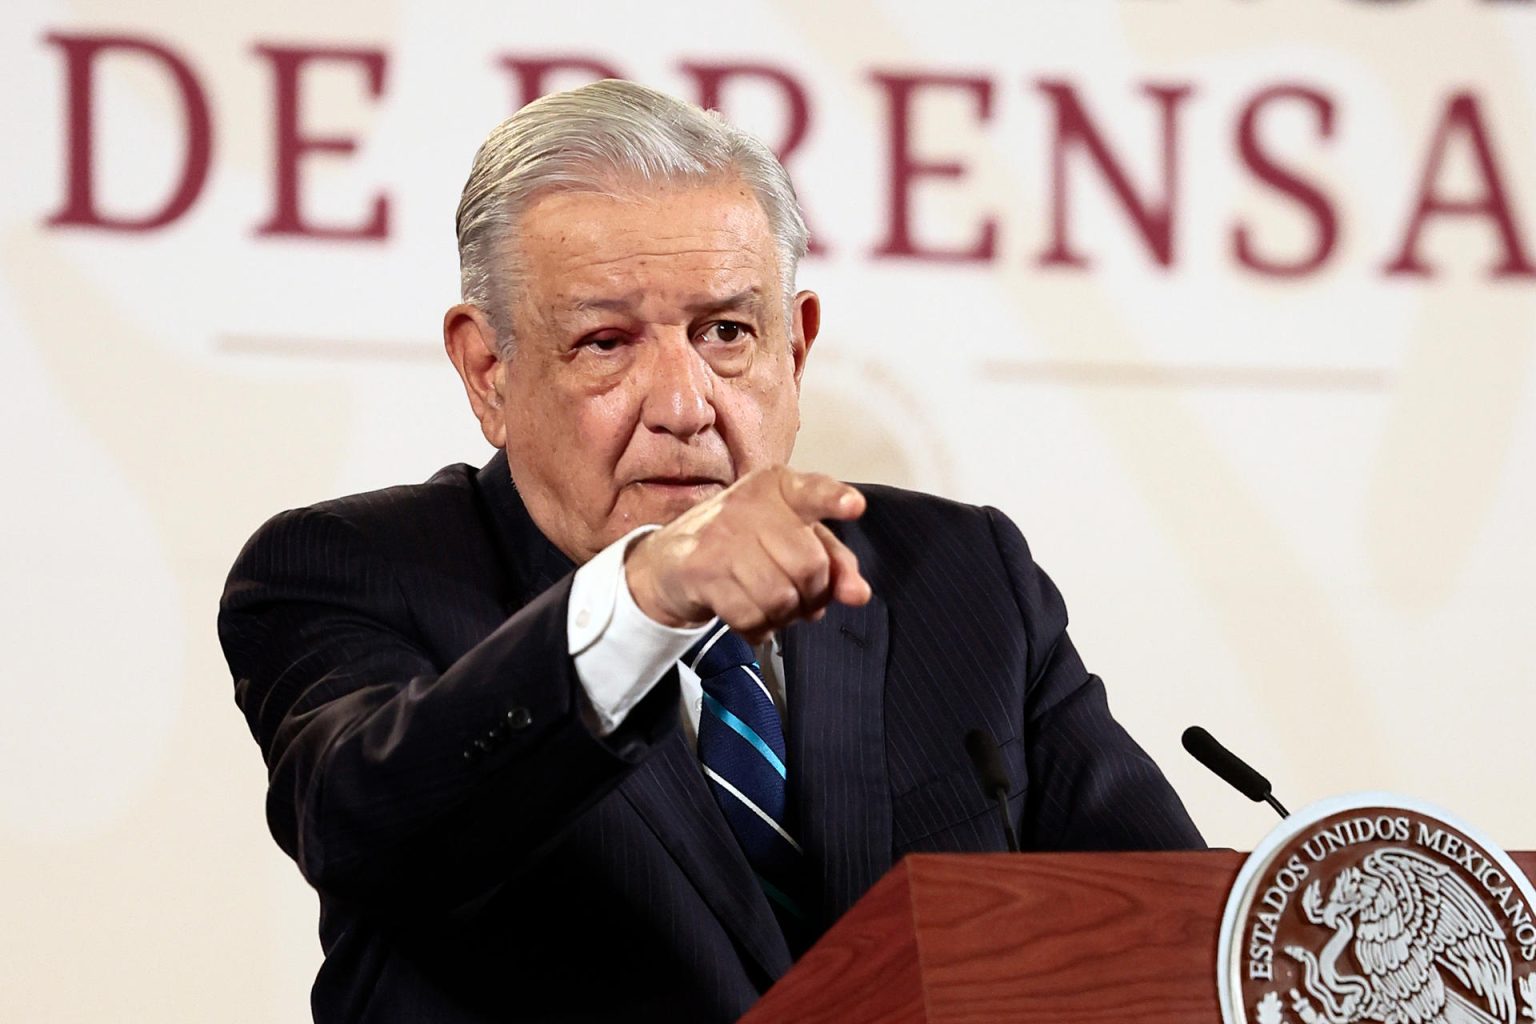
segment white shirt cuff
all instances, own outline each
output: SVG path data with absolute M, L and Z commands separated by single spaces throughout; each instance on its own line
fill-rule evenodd
M 632 543 L 659 526 L 640 526 L 604 549 L 574 573 L 570 592 L 567 625 L 569 653 L 573 656 L 577 675 L 587 698 L 588 723 L 600 737 L 609 735 L 712 623 L 686 628 L 673 628 L 654 621 L 635 604 L 625 576 L 624 557 Z

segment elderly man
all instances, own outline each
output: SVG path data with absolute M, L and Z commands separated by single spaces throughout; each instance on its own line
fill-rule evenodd
M 631 83 L 605 82 L 534 102 L 496 129 L 478 152 L 457 216 L 464 300 L 445 315 L 445 343 L 487 440 L 500 451 L 483 469 L 451 466 L 426 481 L 280 514 L 246 545 L 225 591 L 219 626 L 241 707 L 269 765 L 271 831 L 321 895 L 324 963 L 312 997 L 320 1021 L 733 1020 L 905 852 L 1002 849 L 1005 833 L 966 756 L 965 736 L 978 728 L 996 738 L 1013 787 L 1007 809 L 1026 849 L 1186 848 L 1201 840 L 1157 768 L 1110 717 L 1100 681 L 1086 672 L 1065 632 L 1066 611 L 1014 526 L 998 512 L 879 486 L 857 487 L 787 468 L 798 425 L 798 389 L 821 321 L 818 296 L 793 289 L 807 234 L 785 171 L 759 143 L 712 115 Z

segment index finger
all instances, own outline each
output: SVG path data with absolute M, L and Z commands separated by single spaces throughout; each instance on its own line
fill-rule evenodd
M 858 518 L 865 511 L 865 499 L 858 490 L 829 476 L 817 473 L 803 473 L 788 469 L 780 479 L 780 490 L 787 505 L 807 523 L 826 519 L 849 520 Z

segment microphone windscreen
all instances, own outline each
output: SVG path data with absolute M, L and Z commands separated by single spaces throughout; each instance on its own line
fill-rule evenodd
M 1264 801 L 1271 793 L 1271 783 L 1246 763 L 1225 748 L 1201 727 L 1191 726 L 1182 733 L 1182 743 L 1186 750 L 1209 769 L 1251 800 L 1257 802 Z

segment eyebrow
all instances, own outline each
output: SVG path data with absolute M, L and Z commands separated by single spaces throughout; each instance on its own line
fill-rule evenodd
M 684 310 L 692 316 L 707 315 L 737 308 L 757 308 L 761 299 L 761 289 L 755 286 L 718 299 L 706 299 L 685 305 Z M 583 297 L 576 299 L 571 308 L 573 312 L 581 313 L 590 310 L 600 310 L 614 312 L 631 312 L 642 299 L 641 293 L 632 293 L 615 298 L 593 297 Z

